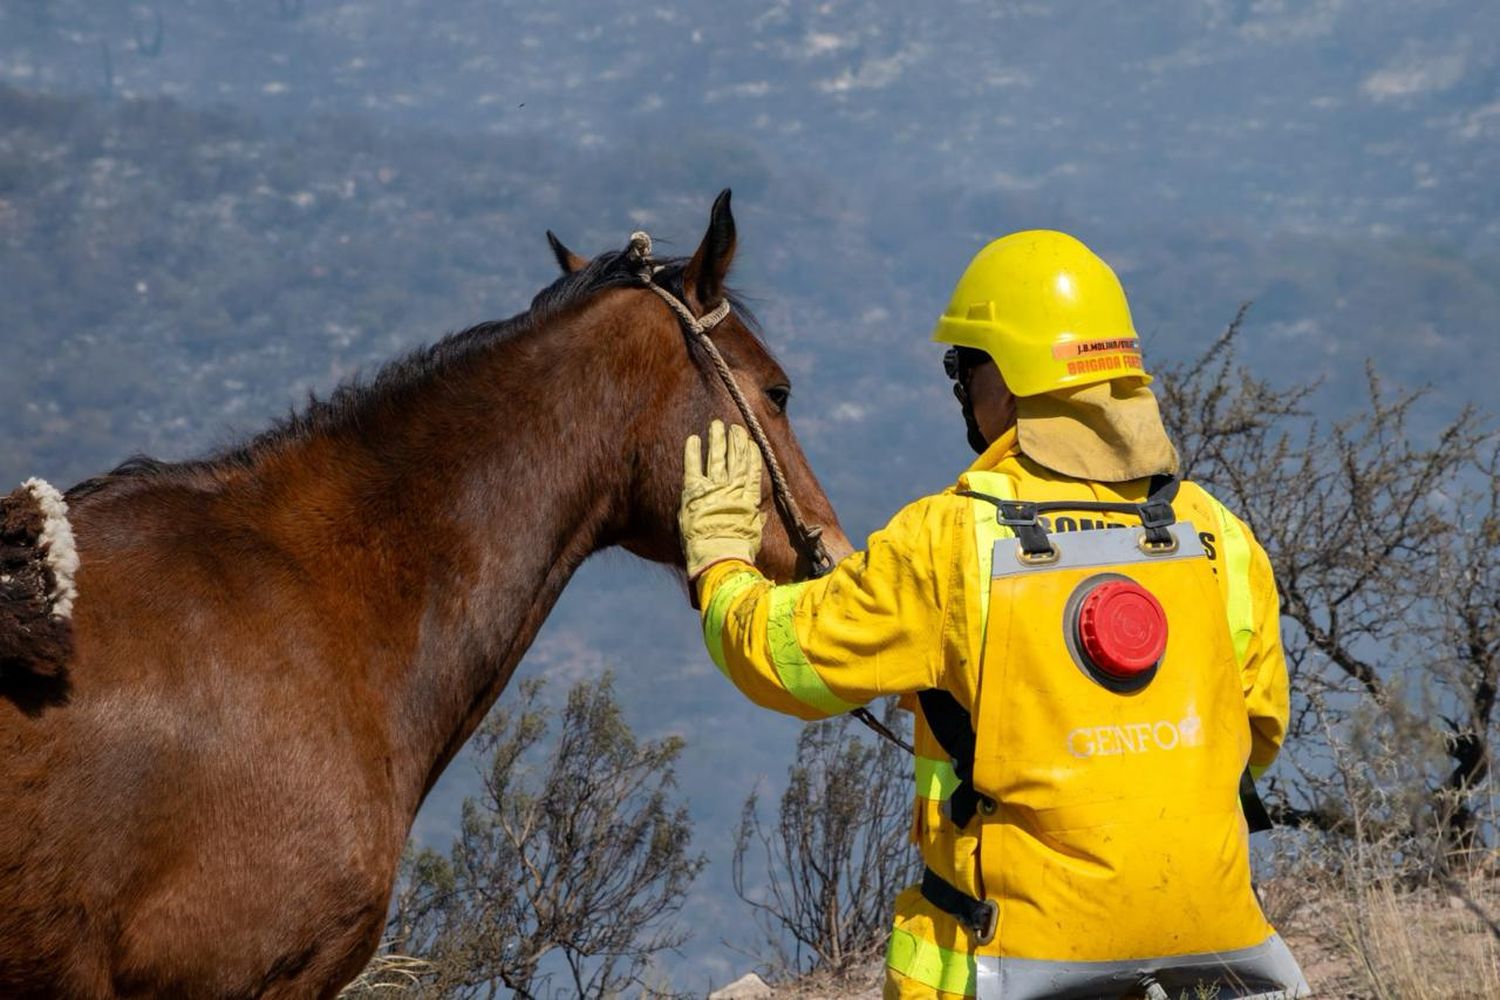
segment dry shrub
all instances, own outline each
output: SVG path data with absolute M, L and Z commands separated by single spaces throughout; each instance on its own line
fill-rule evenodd
M 758 794 L 753 792 L 745 802 L 733 858 L 733 880 L 736 894 L 751 907 L 766 947 L 757 957 L 773 980 L 793 979 L 815 970 L 831 990 L 839 979 L 859 978 L 883 952 L 890 930 L 894 899 L 900 890 L 920 877 L 920 861 L 911 840 L 911 759 L 888 742 L 869 737 L 851 728 L 850 717 L 843 716 L 804 727 L 774 825 L 761 823 Z M 898 734 L 908 732 L 893 699 L 886 702 L 883 722 Z
M 1312 826 L 1335 838 L 1373 842 L 1396 835 L 1400 853 L 1426 852 L 1435 873 L 1442 874 L 1494 840 L 1497 817 L 1488 789 L 1491 755 L 1500 725 L 1500 442 L 1489 416 L 1422 391 L 1392 388 L 1370 368 L 1365 391 L 1345 419 L 1331 424 L 1311 416 L 1319 382 L 1266 380 L 1235 358 L 1244 310 L 1200 358 L 1161 370 L 1162 411 L 1188 471 L 1247 521 L 1272 560 L 1280 593 L 1282 630 L 1294 695 L 1285 753 L 1263 789 L 1273 818 L 1285 826 Z
M 433 975 L 422 982 L 422 994 L 460 1000 L 508 995 L 523 998 L 550 996 L 610 997 L 633 993 L 657 996 L 670 992 L 657 959 L 680 946 L 689 934 L 675 922 L 688 888 L 705 861 L 690 850 L 693 823 L 676 789 L 675 766 L 683 747 L 682 739 L 639 740 L 626 723 L 609 674 L 575 683 L 558 717 L 541 697 L 542 681 L 529 679 L 492 711 L 472 743 L 481 760 L 482 793 L 465 799 L 460 831 L 446 855 L 431 849 L 409 852 L 403 863 L 388 928 L 391 951 L 417 955 L 432 963 Z

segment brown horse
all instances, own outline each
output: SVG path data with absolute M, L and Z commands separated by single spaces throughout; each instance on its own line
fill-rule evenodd
M 137 459 L 67 494 L 80 559 L 70 661 L 62 677 L 0 675 L 0 997 L 328 997 L 357 973 L 378 945 L 401 848 L 423 798 L 498 696 L 571 575 L 590 554 L 616 544 L 652 561 L 680 566 L 676 516 L 683 439 L 715 417 L 736 419 L 727 395 L 664 301 L 639 284 L 638 269 L 623 251 L 584 261 L 552 239 L 564 276 L 537 296 L 527 314 L 463 331 L 386 368 L 370 384 L 349 386 L 235 451 L 180 465 Z M 736 310 L 713 334 L 769 435 L 809 517 L 828 526 L 835 556 L 849 548 L 784 416 L 786 376 Z M 699 314 L 721 302 L 736 240 L 727 191 L 716 201 L 707 235 L 691 259 L 665 262 L 654 278 Z M 771 513 L 760 566 L 778 579 L 793 577 L 798 561 L 786 531 Z

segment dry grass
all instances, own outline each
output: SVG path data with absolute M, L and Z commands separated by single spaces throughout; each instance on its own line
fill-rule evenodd
M 1403 888 L 1394 877 L 1372 878 L 1355 887 L 1340 877 L 1314 870 L 1269 881 L 1262 889 L 1264 906 L 1306 972 L 1317 1000 L 1493 1000 L 1500 997 L 1500 941 L 1459 896 L 1438 888 Z M 833 979 L 815 974 L 797 982 L 777 984 L 776 1000 L 876 1000 L 880 995 L 881 968 L 877 963 L 855 976 Z M 1458 888 L 1490 917 L 1500 914 L 1500 880 L 1476 877 Z
M 1391 872 L 1356 879 L 1312 868 L 1268 881 L 1262 888 L 1263 905 L 1303 967 L 1319 1000 L 1493 1000 L 1500 997 L 1500 940 L 1485 923 L 1500 914 L 1500 879 L 1477 875 L 1450 891 L 1433 887 L 1407 887 Z M 416 995 L 432 968 L 427 962 L 403 956 L 381 955 L 339 995 L 342 999 Z M 815 974 L 798 981 L 777 983 L 776 1000 L 872 1000 L 880 996 L 882 965 L 878 961 L 841 978 Z
M 424 960 L 401 955 L 377 954 L 356 979 L 343 988 L 338 995 L 340 1000 L 397 996 L 419 987 L 424 979 L 432 973 L 432 965 Z
M 1357 958 L 1371 995 L 1384 1000 L 1458 1000 L 1462 998 L 1492 998 L 1500 996 L 1500 960 L 1494 938 L 1477 926 L 1463 905 L 1431 894 L 1402 893 L 1389 884 L 1370 888 L 1353 900 L 1345 900 L 1342 929 L 1346 947 Z
M 832 976 L 816 971 L 793 982 L 779 982 L 775 984 L 775 1000 L 875 1000 L 880 997 L 884 976 L 884 965 L 882 959 L 850 970 L 840 976 Z
M 1489 1000 L 1500 996 L 1500 941 L 1458 894 L 1432 887 L 1406 888 L 1393 878 L 1373 877 L 1352 885 L 1313 873 L 1312 877 L 1282 878 L 1266 887 L 1265 906 L 1305 970 L 1317 997 L 1329 1000 Z M 1488 879 L 1474 879 L 1458 889 L 1489 915 L 1500 911 L 1500 886 Z

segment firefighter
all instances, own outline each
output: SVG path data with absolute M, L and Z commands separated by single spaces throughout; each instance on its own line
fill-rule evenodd
M 762 529 L 761 457 L 743 428 L 710 425 L 706 464 L 699 437 L 687 441 L 680 528 L 709 653 L 722 672 L 754 703 L 805 719 L 827 718 L 891 694 L 916 707 L 915 833 L 926 867 L 922 881 L 900 893 L 887 953 L 886 997 L 1057 998 L 1171 996 L 1209 986 L 1218 997 L 1310 996 L 1298 966 L 1259 908 L 1250 882 L 1249 833 L 1239 793 L 1276 758 L 1288 720 L 1288 687 L 1271 565 L 1245 524 L 1198 485 L 1177 479 L 1178 457 L 1164 430 L 1123 289 L 1110 267 L 1073 236 L 1030 230 L 993 241 L 969 263 L 935 329 L 977 459 L 947 491 L 911 502 L 857 551 L 819 579 L 778 587 L 753 568 Z

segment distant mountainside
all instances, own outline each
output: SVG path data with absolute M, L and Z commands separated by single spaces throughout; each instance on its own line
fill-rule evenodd
M 335 117 L 271 124 L 251 113 L 166 99 L 114 100 L 46 96 L 0 86 L 0 263 L 10 293 L 0 297 L 7 349 L 26 362 L 0 367 L 0 392 L 25 404 L 0 415 L 13 432 L 0 439 L 0 466 L 79 479 L 136 448 L 183 455 L 257 426 L 313 388 L 325 388 L 447 330 L 520 311 L 553 273 L 540 233 L 550 226 L 586 252 L 618 246 L 639 225 L 690 250 L 718 186 L 737 185 L 744 240 L 736 280 L 756 303 L 769 337 L 801 384 L 795 407 L 803 435 L 835 485 L 848 475 L 857 525 L 869 525 L 916 489 L 944 482 L 963 459 L 961 441 L 938 453 L 923 444 L 947 433 L 955 417 L 926 334 L 964 260 L 989 236 L 1024 226 L 1068 227 L 1096 246 L 1121 271 L 1152 358 L 1186 357 L 1218 331 L 1241 300 L 1253 299 L 1250 352 L 1296 371 L 1328 371 L 1339 399 L 1371 356 L 1394 379 L 1436 384 L 1449 399 L 1483 399 L 1500 354 L 1500 258 L 1409 235 L 1266 228 L 1247 218 L 1167 217 L 1146 226 L 1129 217 L 1090 223 L 1045 191 L 993 198 L 936 180 L 893 187 L 871 180 L 850 186 L 804 165 L 775 166 L 777 150 L 733 135 L 699 133 L 665 158 L 650 140 L 578 145 L 544 134 L 470 136 Z M 869 481 L 872 465 L 898 474 Z
M 866 191 L 872 182 L 938 183 L 995 197 L 1028 192 L 1059 202 L 1098 202 L 1085 221 L 1205 214 L 1250 217 L 1261 226 L 1419 232 L 1464 250 L 1500 248 L 1493 178 L 1500 160 L 1500 5 L 1447 0 L 1173 0 L 1154 4 L 1101 0 L 1084 5 L 972 0 L 934 7 L 868 0 L 829 4 L 730 0 L 710 6 L 678 0 L 647 5 L 580 2 L 254 0 L 230 4 L 208 0 L 102 3 L 92 0 L 11 0 L 0 6 L 0 79 L 35 89 L 175 97 L 199 104 L 230 104 L 280 118 L 356 113 L 389 124 L 438 126 L 470 134 L 548 134 L 585 148 L 622 139 L 649 139 L 659 158 L 703 130 L 731 134 L 774 152 L 777 167 L 800 162 Z
M 1397 2 L 958 3 L 939 10 L 897 3 L 649 5 L 187 0 L 161 4 L 0 0 L 0 485 L 38 474 L 66 485 L 139 450 L 182 457 L 253 431 L 303 399 L 449 330 L 520 311 L 555 272 L 541 233 L 551 227 L 582 253 L 621 246 L 635 227 L 688 251 L 701 234 L 714 191 L 733 185 L 743 244 L 734 276 L 795 380 L 793 420 L 852 537 L 863 537 L 911 498 L 945 485 L 969 458 L 929 329 L 964 261 L 988 238 L 1023 227 L 1075 230 L 1120 270 L 1152 361 L 1189 357 L 1253 298 L 1245 348 L 1253 364 L 1290 377 L 1327 373 L 1326 415 L 1347 407 L 1367 357 L 1397 382 L 1435 384 L 1432 415 L 1489 398 L 1500 363 L 1500 5 Z M 664 575 L 606 555 L 575 581 L 522 670 L 570 678 L 613 668 L 637 729 L 689 738 L 682 778 L 711 861 L 684 919 L 698 930 L 683 966 L 725 982 L 747 964 L 718 941 L 741 930 L 745 913 L 727 888 L 730 834 L 743 796 L 762 774 L 779 783 L 798 727 L 745 704 L 705 659 L 683 597 Z M 418 835 L 441 841 L 469 776 L 460 761 L 420 817 Z

